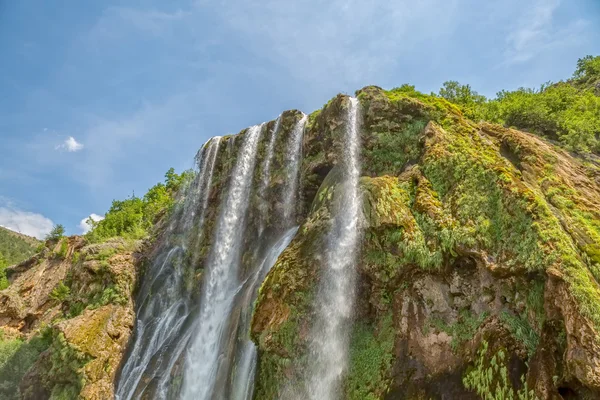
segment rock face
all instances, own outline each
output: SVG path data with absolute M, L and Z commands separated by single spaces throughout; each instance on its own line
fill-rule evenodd
M 407 86 L 389 91 L 370 86 L 356 92 L 361 106 L 361 241 L 357 263 L 358 287 L 347 367 L 340 399 L 600 399 L 600 164 L 580 158 L 527 133 L 466 119 L 456 107 L 440 98 L 424 95 Z M 19 394 L 11 398 L 37 399 L 54 398 L 112 399 L 118 369 L 133 328 L 134 312 L 132 299 L 140 256 L 134 245 L 118 240 L 86 246 L 81 239 L 72 238 L 9 270 L 10 286 L 0 293 L 0 322 L 5 342 L 22 338 L 34 353 L 20 369 L 0 368 L 18 379 Z M 263 282 L 253 312 L 250 334 L 258 349 L 254 399 L 290 399 L 305 379 L 310 327 L 315 318 L 315 292 L 323 273 L 323 247 L 331 226 L 333 205 L 344 178 L 340 166 L 348 97 L 340 95 L 309 116 L 303 138 L 296 220 L 299 229 Z M 258 258 L 256 242 L 282 228 L 286 171 L 285 149 L 293 128 L 304 115 L 294 109 L 281 114 L 277 138 L 265 134 L 274 131 L 275 121 L 267 122 L 257 148 L 258 163 L 253 176 L 247 227 L 243 238 L 240 274 L 246 274 Z M 241 144 L 248 130 L 220 139 L 202 232 L 186 232 L 194 240 L 182 260 L 186 301 L 193 302 L 205 276 L 203 264 L 215 241 L 213 231 Z M 182 380 L 183 355 L 170 373 L 170 389 L 176 394 Z M 265 183 L 265 158 L 271 138 L 274 151 Z M 157 236 L 161 242 L 166 234 L 181 235 L 167 230 Z
M 490 393 L 501 393 L 501 398 L 593 398 L 600 397 L 598 355 L 600 319 L 599 255 L 600 233 L 599 165 L 575 157 L 529 134 L 484 123 L 478 124 L 466 120 L 454 106 L 436 97 L 422 95 L 407 87 L 390 91 L 368 86 L 357 93 L 362 105 L 362 179 L 364 236 L 359 264 L 360 281 L 350 353 L 350 363 L 342 397 L 351 399 L 492 398 Z M 300 384 L 307 347 L 308 324 L 314 317 L 313 293 L 321 273 L 320 247 L 330 216 L 328 201 L 340 181 L 335 166 L 338 162 L 345 97 L 338 96 L 310 118 L 310 125 L 305 135 L 301 185 L 305 201 L 299 232 L 262 284 L 251 331 L 260 352 L 255 395 L 256 399 L 284 398 L 292 386 Z
M 103 400 L 113 398 L 114 379 L 133 327 L 134 313 L 132 296 L 136 278 L 136 266 L 139 257 L 135 251 L 139 244 L 116 239 L 97 245 L 86 245 L 81 237 L 64 238 L 57 243 L 48 243 L 43 252 L 12 268 L 9 275 L 12 284 L 0 294 L 0 329 L 4 335 L 4 345 L 11 343 L 19 348 L 8 362 L 0 366 L 2 372 L 10 373 L 8 385 L 0 388 L 1 398 L 42 399 L 94 399 Z

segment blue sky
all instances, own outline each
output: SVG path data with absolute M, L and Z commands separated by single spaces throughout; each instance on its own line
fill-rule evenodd
M 386 2 L 373 0 L 287 1 L 276 0 L 182 1 L 0 1 L 0 225 L 42 237 L 54 223 L 62 223 L 71 234 L 81 233 L 80 221 L 92 213 L 103 215 L 114 198 L 122 199 L 133 193 L 140 194 L 160 180 L 171 165 L 179 171 L 191 167 L 194 154 L 210 136 L 236 132 L 247 126 L 274 118 L 284 109 L 298 108 L 307 112 L 319 108 L 338 92 L 351 93 L 369 83 L 389 88 L 410 82 L 423 92 L 436 91 L 446 79 L 469 83 L 479 92 L 492 97 L 499 89 L 532 86 L 569 77 L 579 56 L 600 54 L 600 0 L 517 0 L 495 1 L 467 0 L 399 0 Z

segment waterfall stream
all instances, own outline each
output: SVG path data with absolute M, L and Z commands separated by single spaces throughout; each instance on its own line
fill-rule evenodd
M 122 400 L 149 398 L 163 400 L 252 400 L 258 352 L 249 335 L 254 304 L 264 278 L 296 235 L 303 138 L 308 116 L 297 112 L 295 125 L 286 133 L 282 131 L 282 113 L 267 136 L 267 124 L 253 126 L 239 137 L 213 138 L 202 148 L 197 159 L 199 170 L 172 214 L 164 239 L 153 252 L 153 261 L 147 272 L 137 297 L 136 330 L 117 385 L 116 398 Z M 309 335 L 309 355 L 305 397 L 322 400 L 336 399 L 347 362 L 348 332 L 354 297 L 354 260 L 359 237 L 358 223 L 360 204 L 358 191 L 359 163 L 358 100 L 350 98 L 345 131 L 345 147 L 340 163 L 345 175 L 332 214 L 332 226 L 326 237 L 323 273 L 315 302 L 317 317 Z M 228 187 L 221 193 L 213 192 L 213 181 L 222 182 L 227 174 Z M 282 143 L 283 157 L 275 158 L 274 153 L 280 138 L 287 141 Z M 270 176 L 274 161 L 279 169 L 275 178 Z M 207 253 L 200 252 L 207 240 L 211 244 Z M 188 285 L 201 281 L 200 291 Z M 236 157 L 233 167 L 223 160 Z M 209 204 L 216 194 L 220 204 Z M 271 191 L 272 184 L 281 185 Z M 207 222 L 209 208 L 211 223 Z
M 324 270 L 317 293 L 315 303 L 317 318 L 311 332 L 309 348 L 310 354 L 308 364 L 307 397 L 315 400 L 331 400 L 340 398 L 340 388 L 347 365 L 350 326 L 355 294 L 355 262 L 360 236 L 359 221 L 361 202 L 358 187 L 360 174 L 359 155 L 359 142 L 360 138 L 358 113 L 359 105 L 357 98 L 350 98 L 346 124 L 345 148 L 343 153 L 342 166 L 345 178 L 341 190 L 337 190 L 334 204 L 332 226 L 326 241 Z
M 256 163 L 256 152 L 262 125 L 250 127 L 246 134 L 232 173 L 227 195 L 217 222 L 214 241 L 205 269 L 205 277 L 200 302 L 200 312 L 197 331 L 194 335 L 187 354 L 182 393 L 182 399 L 199 400 L 211 398 L 218 373 L 224 370 L 221 366 L 228 361 L 222 354 L 222 347 L 225 340 L 224 333 L 228 332 L 229 316 L 233 302 L 242 285 L 238 278 L 238 271 L 241 258 L 241 245 L 248 208 L 252 177 Z
M 153 391 L 155 399 L 165 399 L 168 392 L 167 383 L 168 374 L 164 371 L 170 371 L 187 342 L 185 327 L 192 306 L 184 289 L 182 261 L 185 250 L 190 240 L 191 227 L 196 225 L 196 231 L 202 234 L 204 225 L 204 216 L 208 201 L 208 190 L 211 185 L 213 172 L 220 144 L 220 137 L 215 137 L 208 142 L 199 153 L 197 160 L 199 167 L 198 174 L 187 190 L 186 195 L 165 233 L 165 241 L 159 244 L 154 261 L 147 272 L 148 279 L 143 282 L 138 295 L 137 321 L 136 330 L 127 360 L 122 369 L 116 392 L 116 399 L 124 399 L 140 398 L 147 389 Z

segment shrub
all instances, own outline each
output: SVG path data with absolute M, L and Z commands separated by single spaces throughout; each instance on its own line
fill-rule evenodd
M 174 199 L 182 185 L 193 174 L 190 170 L 177 175 L 172 167 L 165 175 L 165 182 L 154 186 L 141 198 L 134 195 L 125 200 L 114 200 L 104 219 L 99 221 L 88 220 L 93 228 L 86 236 L 89 241 L 95 243 L 104 241 L 110 238 L 118 236 L 130 239 L 139 239 L 148 235 L 150 229 L 159 217 L 169 210 L 174 203 Z
M 64 237 L 61 241 L 60 247 L 57 253 L 55 254 L 56 258 L 63 259 L 63 261 L 66 257 L 68 252 L 68 242 Z
M 6 261 L 4 257 L 0 252 L 0 290 L 6 289 L 9 285 L 8 279 L 7 279 L 5 270 L 7 266 L 7 265 Z
M 49 296 L 53 299 L 59 302 L 62 302 L 67 299 L 70 295 L 70 288 L 67 286 L 61 281 L 57 285 L 52 291 Z
M 20 398 L 19 383 L 25 374 L 35 362 L 41 353 L 47 349 L 50 344 L 50 331 L 46 329 L 40 335 L 36 335 L 28 341 L 24 341 L 20 339 L 5 340 L 0 336 L 0 398 L 10 400 L 15 400 Z
M 528 131 L 557 141 L 569 150 L 585 153 L 600 151 L 600 98 L 597 94 L 600 82 L 600 57 L 586 56 L 578 61 L 576 70 L 571 80 L 554 84 L 546 83 L 538 89 L 520 88 L 514 91 L 500 91 L 494 99 L 489 100 L 475 92 L 469 85 L 463 85 L 455 81 L 445 82 L 437 95 L 457 105 L 466 117 L 476 121 L 481 119 Z
M 59 240 L 60 239 L 64 236 L 65 230 L 64 226 L 60 224 L 56 224 L 50 232 L 46 237 L 46 240 L 55 241 Z

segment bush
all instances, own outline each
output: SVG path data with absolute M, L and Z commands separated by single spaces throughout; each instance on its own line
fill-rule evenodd
M 600 57 L 587 56 L 579 60 L 572 80 L 555 84 L 547 83 L 541 86 L 538 90 L 529 88 L 520 88 L 514 91 L 500 91 L 495 99 L 489 100 L 475 92 L 469 85 L 462 85 L 455 81 L 445 82 L 437 95 L 457 105 L 466 116 L 474 121 L 485 120 L 528 131 L 557 141 L 567 149 L 583 153 L 600 152 L 600 97 L 596 95 L 600 84 Z
M 126 200 L 114 200 L 104 219 L 100 221 L 89 220 L 93 228 L 85 237 L 91 242 L 102 242 L 110 238 L 118 236 L 130 239 L 139 239 L 145 237 L 158 218 L 170 209 L 174 203 L 175 197 L 182 185 L 191 175 L 190 170 L 177 175 L 172 167 L 165 175 L 165 182 L 151 187 L 142 199 L 134 195 Z
M 48 240 L 52 241 L 56 241 L 60 239 L 64 236 L 65 230 L 64 226 L 60 224 L 56 224 L 50 232 L 46 237 L 45 239 Z
M 6 289 L 9 285 L 5 270 L 7 266 L 7 264 L 5 259 L 1 253 L 0 254 L 0 290 Z
M 43 330 L 41 335 L 36 335 L 28 341 L 24 341 L 20 339 L 5 340 L 0 336 L 0 398 L 9 400 L 21 398 L 18 385 L 22 378 L 35 362 L 41 353 L 49 347 L 51 339 L 49 330 Z
M 61 281 L 57 285 L 52 291 L 49 296 L 51 298 L 59 302 L 62 302 L 67 299 L 70 295 L 70 288 L 67 286 Z
M 55 254 L 56 258 L 65 260 L 64 259 L 66 258 L 68 251 L 68 242 L 64 237 L 61 241 L 60 247 L 58 252 Z

